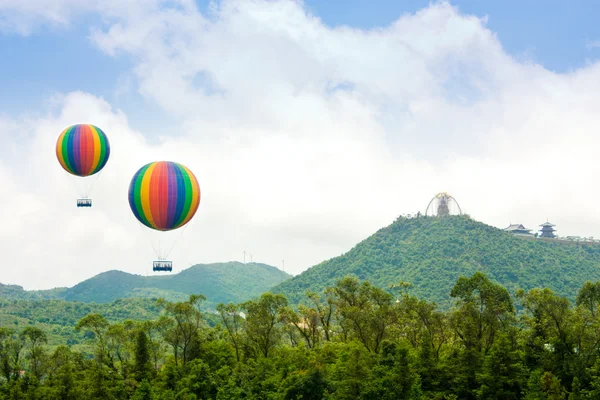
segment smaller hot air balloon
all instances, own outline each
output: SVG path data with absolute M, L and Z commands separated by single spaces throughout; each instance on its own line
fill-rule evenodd
M 162 236 L 169 231 L 173 231 L 186 225 L 194 216 L 199 206 L 200 200 L 200 187 L 194 174 L 185 166 L 176 162 L 164 161 L 150 162 L 138 170 L 133 177 L 130 183 L 128 196 L 130 208 L 136 218 L 145 228 L 149 228 L 157 234 Z M 168 255 L 174 244 L 161 249 L 160 243 L 153 246 L 158 258 L 153 264 L 153 271 L 172 271 L 172 262 L 167 260 Z
M 56 155 L 60 164 L 64 170 L 70 174 L 72 178 L 77 180 L 78 195 L 77 204 L 78 207 L 91 207 L 92 201 L 89 197 L 95 179 L 90 181 L 89 177 L 97 174 L 105 167 L 110 155 L 110 145 L 106 134 L 99 128 L 90 124 L 77 124 L 68 127 L 62 131 L 57 140 L 56 147 Z

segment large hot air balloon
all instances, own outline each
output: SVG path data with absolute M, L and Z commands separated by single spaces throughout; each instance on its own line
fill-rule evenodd
M 172 231 L 184 226 L 194 217 L 200 202 L 200 187 L 194 174 L 185 166 L 176 162 L 164 161 L 150 162 L 137 171 L 130 182 L 128 198 L 130 207 L 137 220 L 145 227 L 161 232 Z M 153 262 L 153 271 L 172 271 L 172 262 L 167 260 L 168 255 L 171 249 L 163 247 L 159 244 L 152 244 L 159 260 Z
M 110 155 L 110 147 L 108 139 L 105 133 L 99 128 L 90 124 L 76 124 L 68 127 L 62 131 L 57 140 L 56 147 L 56 155 L 62 168 L 72 176 L 76 185 L 78 194 L 77 207 L 91 207 L 92 202 L 89 196 L 93 185 L 96 179 L 89 180 L 92 175 L 96 175 L 105 167 Z

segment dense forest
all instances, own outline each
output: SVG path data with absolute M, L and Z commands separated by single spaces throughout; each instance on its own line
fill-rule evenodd
M 413 283 L 412 293 L 423 299 L 435 301 L 445 310 L 453 304 L 448 296 L 454 282 L 461 276 L 469 276 L 479 270 L 507 288 L 511 294 L 521 288 L 525 290 L 537 287 L 546 287 L 574 301 L 578 290 L 586 280 L 600 280 L 600 245 L 595 243 L 585 243 L 521 239 L 502 230 L 472 219 L 466 215 L 439 218 L 422 216 L 413 218 L 399 217 L 392 224 L 379 230 L 340 256 L 327 260 L 272 288 L 270 292 L 284 294 L 293 306 L 306 300 L 304 294 L 306 290 L 321 291 L 347 275 L 352 275 L 385 289 L 391 282 L 406 281 Z
M 206 322 L 208 315 L 200 309 L 206 298 L 202 295 L 192 295 L 184 301 L 156 300 L 156 306 L 160 311 L 157 318 L 111 322 L 100 312 L 90 312 L 76 322 L 75 329 L 84 334 L 89 346 L 78 350 L 66 344 L 48 348 L 48 333 L 34 325 L 19 328 L 3 325 L 0 329 L 0 398 L 15 399 L 287 399 L 600 399 L 600 282 L 585 282 L 572 302 L 548 289 L 518 290 L 513 299 L 507 289 L 478 272 L 472 275 L 460 277 L 451 288 L 452 308 L 441 311 L 436 304 L 413 296 L 410 283 L 400 282 L 383 289 L 351 276 L 344 277 L 321 293 L 306 292 L 308 303 L 293 309 L 284 295 L 267 292 L 256 298 L 240 303 L 218 304 L 215 325 Z
M 127 320 L 146 320 L 158 318 L 163 310 L 156 303 L 157 299 L 135 298 L 118 299 L 113 302 L 100 304 L 67 301 L 63 300 L 8 300 L 0 298 L 0 327 L 10 327 L 18 331 L 28 326 L 36 326 L 46 332 L 47 348 L 51 350 L 58 345 L 67 344 L 76 349 L 84 349 L 89 347 L 89 343 L 86 339 L 86 333 L 75 329 L 77 322 L 88 314 L 93 313 L 102 314 L 108 322 L 119 322 Z M 210 326 L 214 326 L 218 321 L 218 315 L 209 312 L 204 314 L 204 319 Z M 200 309 L 206 309 L 205 301 Z

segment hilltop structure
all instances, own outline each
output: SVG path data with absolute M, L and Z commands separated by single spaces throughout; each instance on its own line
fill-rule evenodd
M 428 216 L 433 216 L 442 217 L 450 215 L 463 215 L 462 211 L 456 200 L 452 196 L 445 192 L 441 192 L 432 198 L 427 207 L 425 215 Z
M 530 229 L 525 228 L 522 224 L 510 224 L 507 228 L 501 229 L 505 232 L 513 234 L 515 236 L 526 239 L 534 239 L 549 240 L 567 243 L 600 244 L 600 240 L 591 236 L 587 237 L 573 236 L 569 236 L 563 237 L 555 234 L 556 229 L 554 229 L 555 225 L 549 222 L 546 222 L 540 225 L 541 229 L 537 233 L 532 234 Z
M 423 297 L 449 308 L 454 304 L 449 295 L 457 279 L 471 271 L 481 271 L 513 293 L 519 288 L 526 290 L 536 287 L 548 287 L 572 300 L 586 280 L 598 280 L 600 276 L 600 251 L 581 251 L 580 246 L 590 246 L 586 243 L 522 235 L 513 235 L 495 227 L 477 221 L 465 215 L 457 216 L 450 215 L 442 217 L 400 218 L 386 227 L 377 230 L 339 256 L 320 263 L 271 289 L 271 293 L 284 293 L 288 298 L 289 304 L 294 305 L 306 302 L 306 287 L 318 293 L 348 275 L 356 276 L 386 290 L 402 281 L 412 283 L 409 294 Z M 578 271 L 567 279 L 561 277 L 573 271 Z M 536 234 L 537 227 L 531 231 Z
M 557 237 L 554 233 L 556 230 L 552 227 L 557 226 L 546 221 L 546 223 L 539 225 L 543 228 L 539 231 L 541 232 L 540 237 L 549 238 L 555 238 Z
M 534 240 L 539 239 L 553 239 L 558 241 L 569 242 L 600 243 L 600 240 L 592 237 L 585 237 L 573 236 L 561 237 L 556 234 L 555 225 L 547 221 L 540 225 L 541 229 L 534 233 L 532 229 L 528 229 L 522 224 L 511 224 L 502 230 L 513 235 L 521 238 Z M 465 215 L 455 198 L 446 192 L 440 192 L 433 197 L 428 204 L 424 215 L 430 217 L 446 217 L 452 215 Z M 414 217 L 420 217 L 421 215 L 419 211 Z M 412 215 L 406 215 L 407 218 L 412 218 Z
M 555 225 L 547 221 L 540 225 L 541 229 L 537 232 L 527 228 L 522 224 L 514 224 L 510 223 L 508 227 L 502 229 L 503 232 L 509 233 L 520 238 L 532 240 L 548 240 L 571 243 L 588 243 L 600 244 L 600 239 L 595 239 L 592 237 L 586 237 L 572 236 L 562 237 L 556 234 Z M 464 213 L 455 198 L 446 192 L 440 192 L 433 197 L 428 204 L 424 215 L 430 217 L 446 217 L 452 215 L 468 215 Z M 406 218 L 412 218 L 412 215 L 406 215 Z M 413 216 L 420 217 L 420 212 Z
M 528 229 L 523 226 L 523 224 L 510 224 L 508 227 L 503 229 L 505 231 L 516 235 L 533 236 L 535 236 L 531 233 L 531 229 Z

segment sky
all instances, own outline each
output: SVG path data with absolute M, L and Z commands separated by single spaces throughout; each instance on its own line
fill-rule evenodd
M 4 259 L 0 282 L 34 289 L 70 286 L 104 271 L 116 269 L 140 275 L 152 274 L 153 240 L 170 248 L 175 273 L 196 263 L 242 261 L 246 250 L 255 262 L 266 263 L 296 274 L 345 252 L 401 215 L 422 212 L 437 192 L 448 191 L 472 218 L 501 229 L 515 222 L 535 230 L 547 220 L 557 225 L 558 235 L 600 236 L 600 214 L 596 208 L 600 116 L 600 30 L 591 19 L 600 9 L 598 2 L 537 1 L 471 1 L 247 0 L 199 1 L 187 0 L 0 0 L 0 248 Z M 141 227 L 128 207 L 127 192 L 131 177 L 144 163 L 172 159 L 192 169 L 201 187 L 201 204 L 193 220 L 185 228 L 166 234 Z M 95 123 L 109 136 L 112 155 L 103 171 L 87 182 L 65 174 L 55 156 L 55 141 L 63 129 L 75 123 Z M 76 208 L 77 187 L 93 182 L 92 209 Z

